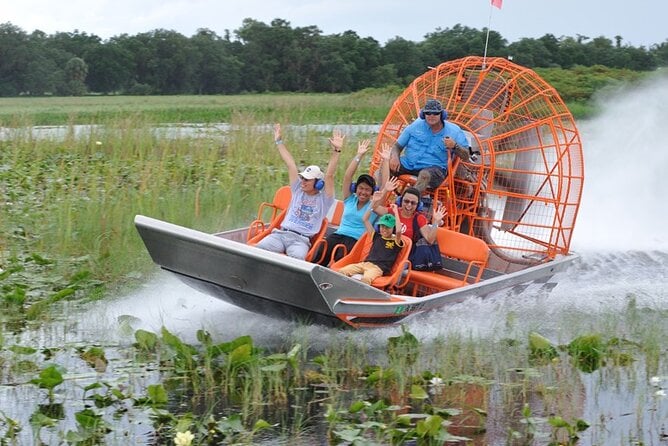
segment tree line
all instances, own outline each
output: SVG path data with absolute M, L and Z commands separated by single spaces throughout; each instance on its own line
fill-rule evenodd
M 105 40 L 85 32 L 58 32 L 48 35 L 38 30 L 28 33 L 10 23 L 0 24 L 0 96 L 82 95 L 87 93 L 148 95 L 189 94 L 232 94 L 248 92 L 321 92 L 344 93 L 368 88 L 407 84 L 431 66 L 450 60 L 472 55 L 483 55 L 487 29 L 478 30 L 460 24 L 426 34 L 423 41 L 415 42 L 397 36 L 382 45 L 372 37 L 360 37 L 354 30 L 325 36 L 316 26 L 293 27 L 284 19 L 275 19 L 269 24 L 248 18 L 232 35 L 227 29 L 222 37 L 208 29 L 200 29 L 190 38 L 172 30 L 159 29 L 134 35 L 121 34 Z M 539 38 L 525 38 L 509 44 L 497 31 L 489 31 L 488 57 L 511 57 L 515 63 L 532 68 L 546 67 L 567 69 L 600 65 L 605 67 L 638 71 L 651 71 L 668 64 L 668 39 L 649 48 L 624 45 L 620 35 L 614 41 L 605 37 L 557 37 L 547 34 Z

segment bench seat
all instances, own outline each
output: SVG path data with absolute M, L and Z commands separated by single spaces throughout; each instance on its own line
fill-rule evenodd
M 457 277 L 437 272 L 411 270 L 407 282 L 413 284 L 413 294 L 415 295 L 420 286 L 442 291 L 452 289 L 480 281 L 489 257 L 489 248 L 484 240 L 445 228 L 437 228 L 437 239 L 441 255 L 446 258 L 451 258 L 464 264 L 466 268 L 463 273 L 454 273 Z

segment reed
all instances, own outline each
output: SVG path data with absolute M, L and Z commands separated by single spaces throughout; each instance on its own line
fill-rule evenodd
M 152 123 L 206 123 L 233 122 L 238 115 L 254 116 L 267 123 L 276 121 L 308 123 L 358 124 L 380 123 L 400 91 L 390 88 L 386 89 L 370 89 L 348 94 L 307 94 L 291 93 L 215 96 L 107 96 L 19 98 L 0 98 L 0 125 L 17 128 L 35 125 L 88 124 L 112 124 L 126 117 L 138 117 Z

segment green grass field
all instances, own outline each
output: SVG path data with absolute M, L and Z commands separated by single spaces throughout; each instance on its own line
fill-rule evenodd
M 314 123 L 337 123 L 358 124 L 381 123 L 398 92 L 382 90 L 375 90 L 349 94 L 275 94 L 211 96 L 107 96 L 20 98 L 0 98 L 0 125 L 9 126 L 83 124 L 112 122 L 124 116 L 141 116 L 142 120 L 153 123 L 197 123 L 230 122 L 241 117 L 264 122 L 284 121 L 303 124 Z

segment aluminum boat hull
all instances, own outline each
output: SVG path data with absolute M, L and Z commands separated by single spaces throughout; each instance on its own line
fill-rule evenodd
M 486 269 L 481 282 L 421 297 L 391 294 L 375 288 L 319 265 L 262 250 L 242 243 L 246 228 L 215 234 L 209 234 L 148 217 L 139 215 L 135 219 L 135 225 L 153 261 L 163 269 L 174 274 L 186 284 L 202 292 L 249 311 L 274 317 L 333 326 L 374 327 L 400 324 L 410 317 L 475 297 L 488 297 L 499 292 L 508 292 L 519 285 L 522 289 L 532 284 L 548 288 L 555 286 L 548 281 L 555 274 L 563 270 L 578 257 L 574 254 L 560 257 L 522 270 L 504 274 Z

